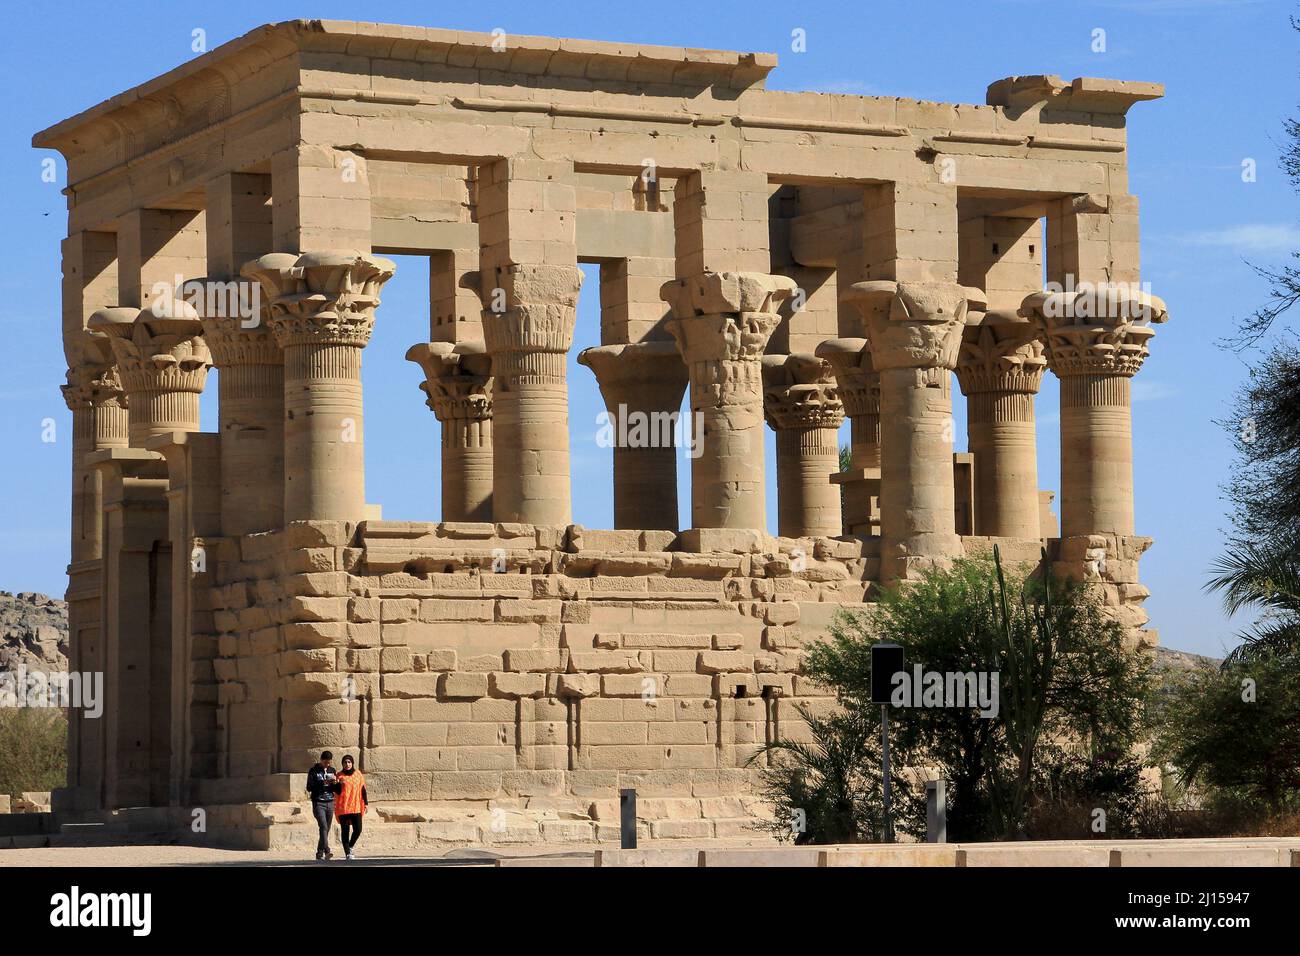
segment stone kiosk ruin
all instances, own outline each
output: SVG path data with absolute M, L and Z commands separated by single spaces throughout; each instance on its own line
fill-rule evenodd
M 62 247 L 66 399 L 75 419 L 70 580 L 72 670 L 105 672 L 105 717 L 72 717 L 69 785 L 54 798 L 62 820 L 94 820 L 125 807 L 145 826 L 189 832 L 194 808 L 205 808 L 209 839 L 262 847 L 315 840 L 301 775 L 321 748 L 356 753 L 391 842 L 587 841 L 617 834 L 617 790 L 636 787 L 651 837 L 744 836 L 758 806 L 750 757 L 769 739 L 802 733 L 796 703 L 825 710 L 834 700 L 799 674 L 801 648 L 846 607 L 869 608 L 880 586 L 997 543 L 1010 561 L 1038 564 L 1043 547 L 1058 573 L 1095 582 L 1136 643 L 1151 644 L 1136 565 L 1151 540 L 1134 534 L 1129 388 L 1165 306 L 1138 289 L 1138 214 L 1126 173 L 1126 111 L 1163 91 L 1155 84 L 1023 75 L 992 82 L 984 106 L 765 90 L 775 56 L 324 21 L 267 25 L 35 136 L 67 157 L 69 230 Z M 411 417 L 411 442 L 441 441 L 441 514 L 381 516 L 365 501 L 362 359 L 393 264 L 385 255 L 429 257 L 429 329 L 411 330 L 411 406 L 422 388 L 433 417 Z M 674 447 L 629 441 L 614 450 L 614 529 L 572 524 L 567 370 L 582 263 L 598 263 L 601 346 L 582 352 L 616 424 L 692 410 L 691 528 L 679 529 Z M 1036 476 L 1035 397 L 1046 369 L 1061 379 L 1060 531 Z M 952 372 L 968 403 L 969 451 L 953 454 Z M 218 369 L 219 428 L 200 431 L 198 397 Z M 779 527 L 765 528 L 764 485 L 777 482 Z M 836 432 L 851 422 L 851 467 L 840 472 Z M 776 430 L 777 473 L 764 475 L 765 428 Z M 252 314 L 213 299 L 213 289 L 240 291 Z M 489 809 L 507 810 L 505 829 L 487 826 Z

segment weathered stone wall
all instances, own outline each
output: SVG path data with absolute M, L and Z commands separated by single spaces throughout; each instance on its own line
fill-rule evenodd
M 271 799 L 280 786 L 272 775 L 302 772 L 322 748 L 355 754 L 367 774 L 373 800 L 410 801 L 571 798 L 575 801 L 611 800 L 622 786 L 635 786 L 643 797 L 706 798 L 751 793 L 756 766 L 746 764 L 770 738 L 800 739 L 805 730 L 795 705 L 825 711 L 834 699 L 799 673 L 803 643 L 822 636 L 841 608 L 869 611 L 879 564 L 871 539 L 780 539 L 746 531 L 598 531 L 499 524 L 368 521 L 358 527 L 336 522 L 296 522 L 283 531 L 229 540 L 211 593 L 218 654 L 212 665 L 219 684 L 219 773 L 246 799 Z M 1041 541 L 999 541 L 1008 563 L 1037 565 Z M 993 539 L 967 538 L 971 550 L 986 549 Z

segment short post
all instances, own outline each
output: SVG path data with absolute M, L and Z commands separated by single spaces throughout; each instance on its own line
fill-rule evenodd
M 637 849 L 636 813 L 636 792 L 634 788 L 620 790 L 620 843 L 621 849 Z
M 882 780 L 884 843 L 894 843 L 894 835 L 892 815 L 892 801 L 889 750 L 889 732 L 888 704 L 882 704 Z
M 946 843 L 946 782 L 940 779 L 926 782 L 927 806 L 927 826 L 926 843 Z
M 887 843 L 894 843 L 894 830 L 892 816 L 892 794 L 889 755 L 889 710 L 895 675 L 905 670 L 905 652 L 902 646 L 894 642 L 882 641 L 871 645 L 871 686 L 872 702 L 881 704 L 882 724 L 881 735 L 882 753 L 883 840 Z

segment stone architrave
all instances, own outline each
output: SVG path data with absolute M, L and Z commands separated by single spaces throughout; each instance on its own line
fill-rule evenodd
M 965 328 L 956 373 L 962 392 L 967 397 L 968 445 L 974 456 L 976 534 L 1017 538 L 1040 538 L 1036 435 L 1034 403 L 1046 365 L 1036 325 L 1012 312 L 992 311 Z
M 493 393 L 490 358 L 480 343 L 429 342 L 416 344 L 407 351 L 405 358 L 419 365 L 426 377 L 419 387 L 427 396 L 427 404 L 441 425 L 441 486 L 442 517 L 444 521 L 488 522 L 492 520 L 493 476 Z
M 259 282 L 269 302 L 269 324 L 284 356 L 285 454 L 285 520 L 361 520 L 365 512 L 361 353 L 370 338 L 382 287 L 396 269 L 389 260 L 356 252 L 311 252 L 300 254 L 272 253 L 244 265 L 241 275 Z
M 682 400 L 689 376 L 673 341 L 649 341 L 630 344 L 605 345 L 586 349 L 578 355 L 578 362 L 590 368 L 596 377 L 607 409 L 606 425 L 612 438 L 614 475 L 614 528 L 676 530 L 678 523 L 676 452 Z
M 839 487 L 830 480 L 839 470 L 838 430 L 846 415 L 830 363 L 814 355 L 799 353 L 789 355 L 765 355 L 762 360 L 766 421 L 775 432 L 778 491 L 778 534 L 784 537 L 835 536 L 842 533 L 842 510 Z
M 959 556 L 963 548 L 956 532 L 952 454 L 953 450 L 950 374 L 955 367 L 967 318 L 969 290 L 954 283 L 873 280 L 854 284 L 844 295 L 861 311 L 869 339 L 872 364 L 880 378 L 881 464 L 881 574 L 886 581 L 910 577 L 913 570 Z
M 760 273 L 707 273 L 666 283 L 660 293 L 674 313 L 666 326 L 675 339 L 689 373 L 691 408 L 695 427 L 692 474 L 692 524 L 699 528 L 764 529 L 764 464 L 763 401 L 761 359 L 768 340 L 779 323 L 778 305 L 796 292 L 791 278 Z

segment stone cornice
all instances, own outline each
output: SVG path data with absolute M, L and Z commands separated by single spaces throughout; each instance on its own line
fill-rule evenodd
M 765 417 L 769 426 L 775 430 L 818 428 L 838 428 L 844 421 L 845 406 L 839 395 L 835 377 L 830 363 L 814 355 L 799 353 L 788 355 L 765 355 L 762 360 Z
M 277 343 L 283 348 L 296 345 L 339 345 L 363 348 L 369 341 L 383 284 L 394 274 L 396 266 L 389 260 L 352 251 L 312 252 L 300 254 L 272 253 L 244 265 L 240 275 L 259 282 L 268 301 L 269 322 Z
M 778 59 L 772 54 L 591 41 L 508 34 L 502 40 L 491 33 L 345 21 L 299 19 L 261 26 L 145 83 L 124 92 L 34 135 L 32 145 L 74 155 L 115 138 L 143 129 L 180 103 L 226 101 L 231 83 L 273 61 L 311 52 L 418 61 L 436 73 L 437 66 L 458 74 L 467 68 L 589 81 L 595 75 L 614 77 L 635 75 L 637 81 L 694 90 L 703 84 L 740 89 L 760 86 Z

